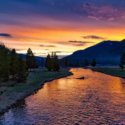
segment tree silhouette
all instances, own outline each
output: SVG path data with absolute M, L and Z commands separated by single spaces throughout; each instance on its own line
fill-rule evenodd
M 18 67 L 16 77 L 17 82 L 26 82 L 28 75 L 29 75 L 26 63 L 25 59 L 24 61 L 21 55 L 18 57 Z
M 49 54 L 48 54 L 45 62 L 45 66 L 48 70 L 49 71 L 53 70 L 52 69 L 52 60 Z
M 68 65 L 68 59 L 66 57 L 64 60 L 65 67 L 69 66 Z
M 56 53 L 54 53 L 53 62 L 53 71 L 59 71 L 60 67 L 60 63 L 58 59 L 58 55 L 57 57 Z
M 122 70 L 122 72 L 124 67 L 125 61 L 125 53 L 121 56 L 120 60 L 120 64 L 119 65 Z
M 94 57 L 91 63 L 91 64 L 94 68 L 96 66 L 96 62 Z
M 18 64 L 18 59 L 15 49 L 12 49 L 10 53 L 10 73 L 12 76 L 12 80 L 15 80 L 15 76 L 17 72 Z
M 32 69 L 36 68 L 37 64 L 36 65 L 36 60 L 33 53 L 31 49 L 29 48 L 26 55 L 26 60 L 27 68 L 31 70 Z
M 83 64 L 85 67 L 89 65 L 89 63 L 87 59 L 85 59 L 83 63 Z
M 1 81 L 5 81 L 9 80 L 9 76 L 12 75 L 12 79 L 17 81 L 18 82 L 26 82 L 26 81 L 28 74 L 26 63 L 26 61 L 22 59 L 22 56 L 20 56 L 18 57 L 16 53 L 15 49 L 10 50 L 3 44 L 1 44 L 0 47 L 0 79 Z
M 50 55 L 48 53 L 45 63 L 45 67 L 49 70 L 47 71 L 51 71 L 53 68 L 53 71 L 59 71 L 60 67 L 60 63 L 58 59 L 58 55 L 57 57 L 56 53 L 52 53 L 50 58 Z
M 32 64 L 31 68 L 34 69 L 34 68 L 38 68 L 38 66 L 36 62 L 36 60 L 34 54 L 32 54 Z
M 10 68 L 10 64 L 9 51 L 5 46 L 4 44 L 0 46 L 0 77 L 2 81 L 6 81 L 9 80 L 9 76 L 10 72 L 9 73 Z

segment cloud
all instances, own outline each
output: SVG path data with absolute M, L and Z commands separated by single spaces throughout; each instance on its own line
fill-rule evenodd
M 26 49 L 16 49 L 16 51 L 24 51 Z
M 73 46 L 86 46 L 88 44 L 93 44 L 95 42 L 83 41 L 70 41 L 68 42 L 73 43 Z
M 94 42 L 82 41 L 70 41 L 68 42 L 77 43 L 84 43 L 82 44 L 90 43 L 94 43 Z
M 69 2 L 66 0 L 62 0 L 64 1 L 59 2 L 56 0 L 16 0 L 16 3 L 15 0 L 8 0 L 6 1 L 1 1 L 0 8 L 0 23 L 13 25 L 17 24 L 22 25 L 30 25 L 30 21 L 31 23 L 35 22 L 38 23 L 32 19 L 33 20 L 29 19 L 34 17 L 34 18 L 43 22 L 45 21 L 43 21 L 46 17 L 47 21 L 48 19 L 61 20 L 70 20 L 68 21 L 79 20 L 80 18 L 79 14 L 78 16 L 77 14 L 77 18 L 74 18 L 74 12 L 76 17 L 76 13 L 81 14 L 87 14 L 85 10 L 83 8 L 84 1 L 83 1 L 79 3 L 79 1 L 77 2 L 72 2 L 72 0 L 69 1 Z M 76 3 L 78 3 L 78 7 L 77 5 Z M 80 7 L 81 9 L 78 8 Z M 81 11 L 82 8 L 82 13 Z M 79 16 L 79 19 L 78 18 Z
M 72 51 L 54 51 L 55 53 L 72 53 Z M 52 51 L 52 52 L 53 52 L 53 51 Z
M 10 38 L 13 37 L 9 34 L 5 33 L 0 33 L 1 38 L 2 37 L 6 37 Z
M 125 14 L 125 9 L 123 7 L 119 7 L 122 5 L 118 6 L 116 6 L 118 3 L 115 5 L 114 6 L 112 2 L 111 4 L 106 4 L 102 5 L 102 4 L 98 6 L 98 4 L 94 4 L 94 6 L 87 6 L 87 4 L 84 4 L 84 8 L 88 14 L 88 18 L 90 18 L 96 20 L 103 20 L 110 21 L 114 20 L 117 21 L 122 19 L 123 21 L 123 18 L 122 18 Z
M 110 1 L 108 0 L 89 0 L 87 3 L 86 0 L 64 0 L 60 2 L 61 1 L 55 0 L 16 0 L 16 3 L 15 0 L 2 0 L 0 6 L 0 12 L 1 19 L 0 17 L 0 22 L 5 23 L 15 24 L 16 23 L 24 23 L 22 24 L 23 26 L 25 22 L 27 25 L 31 23 L 28 22 L 36 22 L 33 20 L 27 19 L 30 17 L 34 17 L 34 18 L 43 22 L 43 18 L 47 18 L 59 20 L 66 20 L 73 21 L 77 20 L 77 21 L 81 19 L 82 21 L 84 21 L 80 18 L 85 16 L 85 18 L 88 17 L 94 19 L 100 19 L 99 17 L 101 16 L 102 18 L 107 20 L 112 17 L 115 18 L 124 16 L 125 8 L 124 10 L 125 2 L 124 4 L 123 0 L 116 0 L 108 2 Z M 75 18 L 73 17 L 76 16 Z
M 85 46 L 87 44 L 77 44 L 74 46 Z
M 99 20 L 100 19 L 94 16 L 88 16 L 88 18 L 95 19 L 95 20 Z
M 98 20 L 107 20 L 111 18 L 112 16 L 115 20 L 118 18 L 123 20 L 124 18 L 125 12 L 125 8 L 124 10 L 125 3 L 120 4 L 120 1 L 116 0 L 114 1 L 116 2 L 106 0 L 102 2 L 102 0 L 97 1 L 93 0 L 86 2 L 86 0 L 64 0 L 60 2 L 61 1 L 55 0 L 16 0 L 16 3 L 15 0 L 2 0 L 0 6 L 0 24 L 2 24 L 15 25 L 36 27 L 37 26 L 43 28 L 50 28 L 51 24 L 52 24 L 55 29 L 55 26 L 65 27 L 69 26 L 74 27 L 78 25 L 78 21 L 81 23 L 88 23 L 88 19 L 89 21 Z M 72 25 L 73 21 L 77 25 Z M 68 21 L 66 25 L 65 21 Z M 97 24 L 92 23 L 95 25 Z M 59 22 L 54 22 L 57 21 Z M 63 23 L 64 20 L 64 25 Z
M 54 45 L 46 45 L 41 44 L 41 45 L 38 46 L 42 47 L 57 47 Z
M 108 39 L 103 37 L 92 35 L 90 36 L 82 36 L 82 38 L 87 39 L 102 39 L 100 40 Z
M 111 21 L 116 20 L 112 17 L 107 20 Z
M 89 7 L 92 6 L 88 3 L 85 3 L 84 5 L 85 7 Z

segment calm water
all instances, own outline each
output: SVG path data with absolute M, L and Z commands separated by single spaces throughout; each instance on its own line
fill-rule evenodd
M 107 75 L 100 73 L 94 72 L 88 69 L 75 68 L 70 70 L 74 73 L 74 75 L 64 78 L 52 81 L 53 82 L 48 82 L 44 85 L 42 89 L 40 90 L 35 94 L 28 97 L 21 101 L 19 106 L 10 110 L 2 116 L 0 118 L 0 124 L 5 125 L 80 125 L 89 124 L 87 125 L 106 124 L 110 125 L 119 124 L 125 124 L 125 84 L 122 83 L 125 81 L 119 78 Z M 75 79 L 81 77 L 83 77 L 81 76 L 85 76 L 85 80 Z

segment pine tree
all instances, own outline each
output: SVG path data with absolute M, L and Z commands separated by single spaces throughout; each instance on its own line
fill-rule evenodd
M 53 70 L 52 69 L 52 60 L 49 54 L 48 54 L 45 62 L 45 66 L 48 70 L 49 71 Z
M 33 69 L 38 67 L 36 61 L 34 54 L 32 54 L 32 58 L 31 67 Z
M 26 63 L 25 59 L 24 61 L 21 55 L 18 57 L 18 67 L 16 77 L 16 81 L 19 82 L 26 82 L 28 75 L 29 75 Z
M 10 53 L 10 73 L 12 76 L 12 80 L 15 80 L 15 76 L 17 73 L 18 63 L 18 59 L 15 49 L 12 49 Z
M 119 65 L 122 70 L 122 72 L 124 67 L 125 61 L 125 53 L 121 56 L 120 61 L 120 65 Z
M 26 55 L 26 60 L 27 68 L 30 69 L 31 69 L 32 65 L 32 50 L 29 48 Z
M 89 65 L 89 63 L 87 59 L 85 59 L 83 63 L 83 64 L 85 67 Z
M 58 55 L 57 57 L 56 53 L 54 53 L 53 64 L 53 71 L 59 71 L 60 67 L 60 62 L 59 64 Z
M 1 44 L 0 51 L 0 77 L 2 81 L 6 81 L 9 80 L 9 76 L 10 72 L 9 73 L 10 64 L 9 51 L 5 46 L 4 43 L 2 46 Z
M 69 66 L 68 65 L 68 61 L 66 57 L 64 61 L 65 67 Z
M 91 64 L 94 68 L 96 66 L 96 62 L 94 57 L 91 63 Z
M 26 60 L 27 68 L 31 70 L 32 69 L 36 68 L 37 64 L 36 65 L 36 60 L 33 53 L 31 49 L 29 48 L 26 55 Z

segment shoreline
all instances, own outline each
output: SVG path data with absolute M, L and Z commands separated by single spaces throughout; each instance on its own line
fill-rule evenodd
M 20 101 L 25 98 L 29 96 L 34 92 L 42 88 L 45 83 L 48 82 L 58 79 L 63 78 L 68 76 L 73 75 L 72 72 L 69 71 L 69 69 L 67 69 L 68 72 L 64 75 L 60 75 L 56 77 L 52 78 L 48 78 L 48 79 L 42 81 L 35 86 L 36 87 L 31 86 L 30 90 L 23 92 L 18 98 L 14 98 L 13 102 L 6 106 L 5 108 L 1 109 L 0 110 L 0 115 L 2 115 L 10 109 L 16 107 L 19 101 Z
M 99 72 L 109 75 L 117 77 L 119 77 L 125 80 L 125 71 L 124 69 L 123 73 L 119 67 L 96 67 L 92 68 L 87 68 L 90 69 L 93 71 Z

